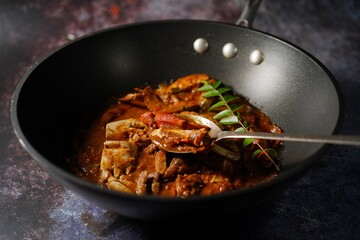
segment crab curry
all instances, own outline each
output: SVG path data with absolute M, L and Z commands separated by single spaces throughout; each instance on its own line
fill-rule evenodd
M 263 182 L 268 181 L 277 175 L 281 165 L 278 155 L 281 145 L 280 141 L 249 139 L 240 139 L 222 140 L 213 144 L 208 134 L 209 128 L 184 117 L 186 113 L 201 115 L 211 120 L 224 130 L 239 131 L 264 131 L 281 133 L 282 129 L 270 121 L 269 117 L 249 103 L 247 99 L 234 93 L 229 87 L 223 86 L 221 82 L 205 74 L 192 74 L 180 78 L 170 83 L 161 84 L 156 88 L 149 86 L 142 88 L 137 88 L 132 92 L 119 98 L 100 114 L 99 118 L 95 120 L 81 142 L 75 155 L 71 160 L 73 171 L 80 177 L 112 190 L 140 195 L 149 195 L 187 197 L 199 195 L 210 195 L 247 188 Z M 186 154 L 174 153 L 169 150 L 174 148 L 185 150 L 192 152 Z

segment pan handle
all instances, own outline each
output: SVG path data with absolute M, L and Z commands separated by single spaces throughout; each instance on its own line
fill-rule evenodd
M 238 25 L 246 27 L 251 27 L 254 20 L 259 6 L 262 0 L 249 0 L 244 10 L 239 18 L 236 22 L 235 24 Z

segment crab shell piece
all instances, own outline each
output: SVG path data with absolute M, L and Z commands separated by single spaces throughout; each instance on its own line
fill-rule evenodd
M 109 188 L 113 190 L 123 191 L 127 192 L 132 191 L 126 185 L 126 180 L 125 182 L 121 180 L 121 176 L 125 173 L 130 172 L 135 164 L 138 154 L 138 148 L 136 141 L 145 135 L 147 126 L 138 120 L 136 119 L 127 119 L 109 123 L 107 124 L 105 140 L 100 163 L 100 177 L 101 181 L 106 182 Z
M 178 79 L 170 85 L 166 87 L 160 87 L 155 90 L 148 86 L 144 88 L 142 93 L 144 98 L 144 102 L 146 106 L 151 112 L 156 113 L 173 113 L 206 107 L 209 107 L 212 102 L 212 99 L 202 97 L 203 93 L 194 91 L 196 89 L 201 86 L 203 82 L 211 80 L 209 76 L 205 74 L 193 74 L 188 76 L 184 77 Z
M 208 130 L 204 128 L 191 130 L 174 129 L 164 128 L 154 129 L 150 134 L 151 141 L 161 149 L 167 151 L 180 152 L 184 151 L 185 152 L 191 152 L 195 153 L 199 151 L 203 151 L 210 146 L 211 140 L 208 134 Z

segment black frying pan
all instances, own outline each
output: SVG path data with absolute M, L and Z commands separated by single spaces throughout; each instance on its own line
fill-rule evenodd
M 259 107 L 276 123 L 288 133 L 331 134 L 336 130 L 341 110 L 339 95 L 332 76 L 322 64 L 308 53 L 290 43 L 265 33 L 245 27 L 250 26 L 260 1 L 250 1 L 237 25 L 214 22 L 189 20 L 159 21 L 126 25 L 102 31 L 89 35 L 64 46 L 47 56 L 28 71 L 19 84 L 14 94 L 12 106 L 12 120 L 15 131 L 21 143 L 34 159 L 56 179 L 65 186 L 101 206 L 126 216 L 143 219 L 163 219 L 170 216 L 178 216 L 231 213 L 252 207 L 264 202 L 272 197 L 307 170 L 319 156 L 324 148 L 323 144 L 285 143 L 283 155 L 284 167 L 277 178 L 272 181 L 246 190 L 205 197 L 196 197 L 189 199 L 161 198 L 152 196 L 135 196 L 103 189 L 80 179 L 68 171 L 65 158 L 71 151 L 72 142 L 77 132 L 86 127 L 89 122 L 105 105 L 110 97 L 118 96 L 137 87 L 147 84 L 153 85 L 193 73 L 206 73 L 222 81 L 250 100 L 254 105 Z M 197 38 L 205 38 L 210 46 L 204 53 L 199 54 L 194 50 L 193 43 Z M 237 55 L 231 58 L 224 57 L 222 50 L 225 43 L 233 43 L 237 48 Z M 249 60 L 249 56 L 255 50 L 261 51 L 260 63 Z

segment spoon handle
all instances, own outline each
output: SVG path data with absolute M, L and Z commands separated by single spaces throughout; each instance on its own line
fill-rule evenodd
M 319 143 L 323 143 L 334 144 L 347 145 L 360 146 L 360 136 L 338 135 L 313 135 L 291 134 L 281 134 L 277 133 L 259 132 L 242 132 L 222 131 L 219 136 L 216 140 L 217 141 L 221 139 L 238 138 L 248 138 L 265 139 L 272 140 L 291 141 L 296 142 Z

